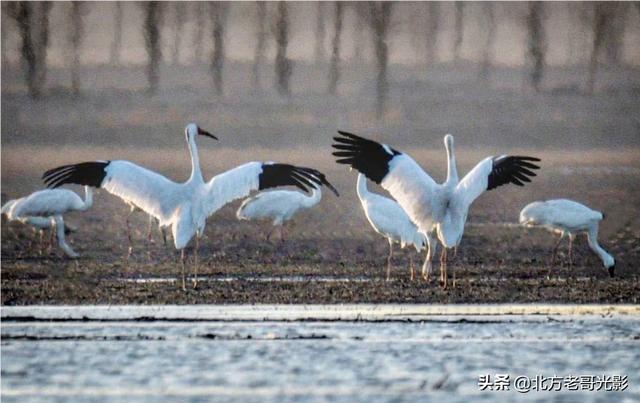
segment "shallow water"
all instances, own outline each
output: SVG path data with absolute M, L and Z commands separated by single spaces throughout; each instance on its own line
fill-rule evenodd
M 52 401 L 101 400 L 186 401 L 213 397 L 225 401 L 367 401 L 442 400 L 448 393 L 447 401 L 526 398 L 531 400 L 555 398 L 568 401 L 640 400 L 640 318 L 636 315 L 572 315 L 568 316 L 522 315 L 492 316 L 481 315 L 411 316 L 418 308 L 409 306 L 403 311 L 405 316 L 386 316 L 388 321 L 372 315 L 363 321 L 337 321 L 325 315 L 324 320 L 308 320 L 310 308 L 284 307 L 277 316 L 270 307 L 244 307 L 248 311 L 256 310 L 263 317 L 279 317 L 268 321 L 255 320 L 258 316 L 238 316 L 240 307 L 208 307 L 212 312 L 228 312 L 228 316 L 214 320 L 203 315 L 207 307 L 185 307 L 185 318 L 175 316 L 181 307 L 144 307 L 137 314 L 133 307 L 110 311 L 98 307 L 86 318 L 91 307 L 63 307 L 45 312 L 32 307 L 20 318 L 20 310 L 3 308 L 2 339 L 2 401 L 48 400 Z M 478 375 L 509 374 L 512 380 L 517 376 L 628 375 L 629 387 L 623 392 L 553 392 L 479 391 Z M 382 315 L 400 311 L 403 305 L 377 310 Z M 350 311 L 351 307 L 336 306 L 332 312 Z M 324 310 L 316 306 L 314 315 Z

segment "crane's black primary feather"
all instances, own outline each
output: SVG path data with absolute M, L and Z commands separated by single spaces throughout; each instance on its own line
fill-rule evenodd
M 85 162 L 76 164 L 66 165 L 54 168 L 45 172 L 42 177 L 47 187 L 52 188 L 56 188 L 64 184 L 74 184 L 97 187 L 100 187 L 106 175 L 106 168 L 111 161 L 93 161 L 91 162 Z
M 524 186 L 524 182 L 531 182 L 530 177 L 536 176 L 536 172 L 531 171 L 541 168 L 531 162 L 540 162 L 539 158 L 524 156 L 501 156 L 493 158 L 493 166 L 490 175 L 489 173 L 487 190 L 491 190 L 502 185 L 510 183 L 520 186 Z
M 259 190 L 282 186 L 295 186 L 306 192 L 313 188 L 320 186 L 325 185 L 337 195 L 339 195 L 336 189 L 329 183 L 324 174 L 312 168 L 300 167 L 287 164 L 273 163 L 262 165 L 263 172 L 259 176 Z
M 337 131 L 340 135 L 333 138 L 336 142 L 331 146 L 338 151 L 333 152 L 333 156 L 340 157 L 335 161 L 340 164 L 346 164 L 357 170 L 376 183 L 380 184 L 389 171 L 389 162 L 396 156 L 402 153 L 390 147 L 354 134 L 342 131 Z

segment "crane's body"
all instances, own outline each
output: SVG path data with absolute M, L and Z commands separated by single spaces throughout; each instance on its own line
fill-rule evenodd
M 37 191 L 28 196 L 19 199 L 11 200 L 3 205 L 1 212 L 7 215 L 8 220 L 16 220 L 35 227 L 41 230 L 47 229 L 55 227 L 59 245 L 64 252 L 70 257 L 74 258 L 79 256 L 67 243 L 65 237 L 65 230 L 63 214 L 73 211 L 85 211 L 91 207 L 93 203 L 93 196 L 92 189 L 86 185 L 85 190 L 85 200 L 71 190 L 63 189 L 48 189 Z
M 530 227 L 540 226 L 561 235 L 554 248 L 552 262 L 555 262 L 556 253 L 561 240 L 568 235 L 569 239 L 569 252 L 570 264 L 572 264 L 572 248 L 574 239 L 578 233 L 586 233 L 589 246 L 602 260 L 604 267 L 608 269 L 610 276 L 614 277 L 615 267 L 615 259 L 599 245 L 597 240 L 599 224 L 604 217 L 603 213 L 591 209 L 583 204 L 568 199 L 555 199 L 553 200 L 533 202 L 524 207 L 520 213 L 519 221 L 523 225 Z
M 401 206 L 393 200 L 375 193 L 369 191 L 366 183 L 367 179 L 363 174 L 359 174 L 357 181 L 357 193 L 368 221 L 376 232 L 385 237 L 389 243 L 389 255 L 387 259 L 387 281 L 390 277 L 391 259 L 393 255 L 393 243 L 399 243 L 402 249 L 409 245 L 413 245 L 418 253 L 425 247 L 426 241 L 426 236 L 419 231 L 417 227 L 409 218 Z M 414 279 L 414 273 L 413 264 L 410 264 L 411 278 Z
M 337 150 L 332 154 L 339 158 L 335 162 L 349 165 L 388 191 L 406 212 L 410 219 L 427 238 L 427 242 L 431 244 L 431 234 L 435 229 L 438 239 L 444 248 L 441 260 L 441 283 L 446 287 L 447 280 L 446 269 L 447 249 L 457 247 L 462 237 L 470 205 L 485 191 L 510 183 L 522 186 L 535 174 L 532 170 L 540 168 L 531 162 L 540 161 L 535 157 L 511 156 L 488 157 L 478 163 L 461 181 L 458 177 L 452 135 L 445 135 L 444 140 L 447 153 L 447 180 L 439 185 L 409 156 L 388 146 L 347 132 L 339 131 L 340 136 L 333 139 L 337 142 L 332 145 Z M 428 277 L 431 270 L 431 248 L 429 248 L 423 267 L 423 276 Z
M 322 190 L 318 187 L 313 187 L 310 196 L 299 191 L 285 190 L 277 190 L 261 192 L 243 201 L 236 213 L 237 218 L 241 220 L 271 220 L 272 224 L 275 228 L 280 227 L 282 239 L 282 227 L 284 223 L 292 219 L 299 211 L 311 208 L 318 204 L 322 197 Z
M 251 191 L 289 185 L 296 186 L 304 190 L 311 186 L 324 184 L 332 188 L 321 173 L 315 170 L 286 164 L 254 162 L 249 162 L 215 176 L 209 181 L 205 183 L 201 169 L 195 137 L 201 135 L 216 139 L 216 137 L 200 128 L 195 124 L 189 124 L 185 129 L 185 135 L 191 157 L 191 174 L 187 182 L 177 183 L 157 173 L 128 161 L 95 161 L 63 166 L 45 172 L 43 177 L 48 186 L 56 187 L 66 183 L 75 183 L 102 188 L 124 200 L 127 204 L 136 206 L 159 221 L 159 226 L 171 228 L 175 248 L 181 251 L 182 269 L 182 285 L 185 290 L 184 262 L 185 258 L 184 249 L 195 235 L 196 242 L 194 287 L 197 285 L 197 253 L 200 237 L 204 231 L 207 218 L 229 202 L 249 195 Z

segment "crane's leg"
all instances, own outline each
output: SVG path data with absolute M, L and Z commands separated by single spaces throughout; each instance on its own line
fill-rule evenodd
M 131 231 L 130 221 L 130 217 L 134 210 L 133 207 L 129 212 L 126 217 L 126 232 L 129 244 L 128 250 L 127 254 L 124 261 L 128 261 L 133 251 L 133 243 Z
M 44 231 L 45 230 L 41 229 L 39 231 L 39 255 L 41 256 L 43 255 L 45 250 L 44 245 Z
M 194 254 L 194 271 L 193 288 L 195 289 L 197 288 L 198 274 L 199 255 L 198 252 L 199 248 L 200 234 L 196 233 L 195 247 Z
M 455 261 L 452 265 L 452 287 L 456 288 L 456 280 L 455 265 Z M 454 250 L 454 259 L 457 252 L 457 245 Z
M 569 234 L 569 267 L 571 268 L 573 265 L 573 242 L 575 238 L 575 235 L 571 234 Z
M 149 216 L 148 228 L 147 235 L 147 239 L 148 243 L 153 244 L 154 242 L 152 234 L 153 227 L 154 221 L 154 217 L 150 215 Z
M 186 291 L 186 287 L 185 268 L 185 258 L 186 260 L 185 252 L 185 248 L 181 249 L 181 261 L 182 281 L 182 290 L 185 291 Z
M 157 226 L 159 227 L 162 237 L 164 246 L 166 247 L 167 245 L 167 238 L 166 229 L 163 227 L 159 225 Z
M 454 253 L 452 257 L 452 259 L 455 259 L 457 256 L 457 251 L 458 247 L 457 244 L 454 248 Z
M 413 281 L 414 281 L 415 277 L 415 268 L 413 258 L 413 252 L 411 251 L 409 251 L 410 269 L 410 280 Z
M 393 253 L 393 241 L 389 239 L 389 254 L 387 260 L 386 280 L 387 281 L 391 280 L 390 279 L 391 264 Z
M 441 276 L 440 283 L 441 281 L 441 286 L 446 289 L 447 287 L 447 266 L 447 248 L 443 246 L 443 250 L 441 254 L 440 263 L 440 270 Z
M 434 243 L 434 240 L 430 233 L 426 233 L 427 247 L 427 254 L 424 263 L 422 267 L 422 276 L 424 280 L 428 282 L 432 271 L 432 260 L 434 255 L 436 251 L 437 243 Z
M 55 225 L 52 229 L 53 232 L 54 228 L 57 234 L 58 243 L 60 247 L 70 258 L 76 258 L 80 255 L 74 251 L 66 242 L 65 235 L 65 227 L 62 215 L 57 215 L 54 217 L 55 221 Z
M 54 239 L 56 235 L 55 221 L 54 219 L 54 224 L 52 225 L 50 229 L 49 236 L 48 252 L 52 252 L 51 251 L 53 247 Z
M 563 231 L 560 236 L 554 246 L 552 254 L 552 259 L 551 264 L 552 266 L 555 265 L 556 258 L 557 256 L 557 252 L 560 244 L 565 234 Z

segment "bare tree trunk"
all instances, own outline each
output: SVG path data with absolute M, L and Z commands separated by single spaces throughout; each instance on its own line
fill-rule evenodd
M 211 62 L 211 69 L 214 86 L 215 91 L 217 95 L 223 95 L 224 91 L 223 84 L 223 73 L 225 57 L 225 50 L 224 35 L 228 8 L 227 3 L 221 2 L 211 2 L 210 6 L 212 26 L 212 36 L 214 47 Z
M 488 80 L 493 57 L 493 49 L 495 41 L 496 30 L 496 26 L 494 8 L 494 4 L 491 2 L 482 3 L 486 19 L 486 34 L 480 71 L 479 74 L 479 78 L 483 80 Z
M 204 57 L 204 39 L 205 17 L 205 8 L 207 4 L 204 2 L 197 2 L 194 4 L 195 16 L 195 21 L 196 27 L 193 46 L 194 50 L 194 63 L 202 62 L 205 58 Z
M 368 16 L 368 11 L 365 3 L 355 2 L 353 5 L 355 12 L 356 22 L 355 27 L 355 31 L 353 35 L 354 45 L 353 60 L 355 64 L 362 64 L 364 61 L 365 31 L 366 27 L 366 23 Z
M 278 4 L 278 15 L 275 30 L 275 37 L 277 46 L 277 50 L 275 63 L 276 83 L 276 87 L 280 95 L 285 96 L 290 95 L 290 79 L 293 67 L 292 62 L 286 55 L 289 39 L 289 28 L 288 7 L 286 2 L 280 1 Z
M 117 0 L 115 3 L 114 17 L 114 21 L 113 38 L 110 51 L 110 61 L 111 65 L 119 65 L 121 61 L 122 35 L 123 7 L 123 3 Z
M 587 92 L 592 95 L 595 85 L 595 79 L 598 67 L 598 61 L 605 39 L 606 32 L 612 22 L 617 4 L 613 2 L 595 2 L 594 5 L 594 11 L 592 27 L 593 33 L 592 37 L 593 39 L 590 58 L 589 61 L 589 68 L 587 86 Z
M 266 44 L 266 16 L 267 12 L 266 7 L 266 3 L 261 1 L 256 1 L 256 44 L 254 52 L 254 57 L 252 69 L 252 88 L 254 92 L 258 92 L 262 89 L 260 77 L 260 68 L 264 61 L 264 55 Z
M 174 33 L 172 53 L 171 59 L 173 64 L 180 64 L 180 51 L 182 43 L 182 33 L 183 33 L 186 16 L 184 4 L 180 2 L 173 3 L 174 19 Z
M 332 43 L 332 53 L 330 63 L 329 77 L 328 94 L 335 95 L 337 91 L 337 86 L 340 75 L 339 69 L 340 57 L 340 46 L 343 21 L 343 4 L 337 0 L 334 4 L 335 8 L 334 23 L 334 35 Z
M 37 87 L 36 73 L 37 67 L 36 53 L 31 32 L 31 21 L 33 17 L 32 3 L 28 2 L 10 2 L 2 4 L 7 6 L 11 16 L 14 18 L 17 24 L 22 42 L 21 47 L 21 54 L 23 66 L 25 73 L 25 80 L 30 96 L 35 98 L 40 95 L 40 88 Z
M 529 2 L 529 11 L 527 17 L 528 39 L 528 44 L 529 76 L 529 80 L 530 84 L 537 93 L 540 89 L 540 84 L 542 80 L 544 71 L 546 47 L 544 29 L 543 2 Z
M 41 2 L 35 4 L 37 12 L 35 14 L 36 17 L 34 27 L 36 30 L 35 40 L 36 38 L 36 53 L 37 67 L 36 72 L 37 88 L 41 91 L 46 80 L 47 66 L 46 60 L 49 41 L 49 15 L 52 4 L 51 2 Z
M 51 3 L 47 2 L 36 3 L 34 2 L 10 2 L 6 4 L 9 15 L 16 20 L 22 42 L 21 47 L 21 51 L 23 66 L 25 73 L 25 79 L 30 96 L 36 98 L 41 95 L 46 77 L 46 55 L 48 43 L 48 19 Z
M 393 3 L 389 2 L 369 2 L 369 19 L 371 28 L 374 35 L 374 44 L 376 57 L 377 77 L 377 87 L 376 112 L 379 119 L 383 119 L 386 108 L 386 103 L 388 95 L 388 81 L 387 77 L 388 57 L 387 37 Z
M 609 22 L 605 31 L 605 52 L 607 63 L 614 66 L 621 66 L 623 59 L 623 45 L 626 22 L 629 8 L 628 3 L 621 2 L 612 4 L 607 7 L 611 9 L 609 18 Z
M 315 43 L 314 53 L 315 55 L 315 64 L 323 63 L 325 60 L 325 45 L 324 45 L 326 33 L 324 17 L 324 2 L 318 1 L 316 4 L 316 20 Z
M 6 39 L 8 34 L 7 23 L 5 16 L 9 16 L 11 14 L 10 7 L 7 2 L 0 3 L 2 20 L 0 23 L 1 33 L 0 32 L 1 49 L 0 53 L 1 57 L 1 64 L 3 67 L 7 65 L 8 61 L 6 51 L 7 53 L 7 41 Z
M 71 85 L 73 93 L 77 96 L 80 92 L 80 48 L 82 43 L 83 29 L 83 11 L 84 3 L 79 1 L 72 1 L 71 4 L 70 16 L 71 22 L 70 30 L 68 39 L 71 45 L 72 50 L 71 61 Z
M 162 58 L 161 49 L 160 27 L 161 23 L 161 16 L 162 12 L 160 3 L 155 1 L 142 3 L 145 11 L 144 31 L 145 45 L 148 57 L 147 71 L 148 85 L 148 92 L 152 94 L 157 92 L 159 81 L 159 65 Z
M 460 1 L 455 1 L 455 33 L 453 54 L 455 63 L 460 62 L 461 56 L 460 54 L 463 41 L 464 23 L 464 3 Z
M 437 47 L 437 41 L 439 26 L 440 14 L 439 3 L 433 1 L 427 3 L 428 10 L 426 26 L 426 38 L 425 42 L 426 46 L 426 64 L 434 64 L 438 62 Z

